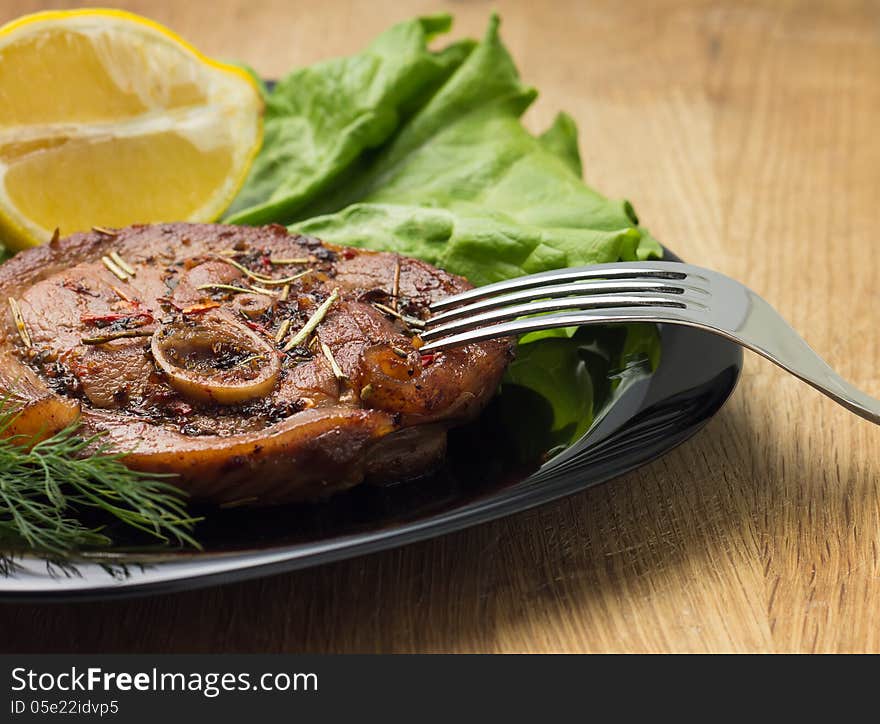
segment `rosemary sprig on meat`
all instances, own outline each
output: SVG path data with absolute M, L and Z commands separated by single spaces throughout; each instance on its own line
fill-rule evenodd
M 108 256 L 102 256 L 101 261 L 104 266 L 121 281 L 126 282 L 130 277 L 130 275 Z
M 133 278 L 136 274 L 136 270 L 114 250 L 109 253 L 109 258 L 121 269 L 127 274 Z
M 283 348 L 285 352 L 289 351 L 303 343 L 319 325 L 333 304 L 339 297 L 339 293 L 338 289 L 334 289 L 330 295 L 318 308 L 305 324 L 287 343 Z
M 277 296 L 275 292 L 268 290 L 250 286 L 246 287 L 241 287 L 228 284 L 213 283 L 200 285 L 196 288 L 201 291 L 215 290 L 218 291 L 227 291 L 235 293 L 254 293 L 272 297 Z
M 92 230 L 98 233 L 113 237 L 118 237 L 121 231 L 110 229 L 105 227 L 99 226 L 92 226 Z
M 403 314 L 388 306 L 377 302 L 373 302 L 373 306 L 380 311 L 388 315 L 396 318 L 402 321 L 408 326 L 414 328 L 422 329 L 426 326 L 424 321 L 415 317 Z
M 18 413 L 13 404 L 0 400 L 0 546 L 7 550 L 30 548 L 46 554 L 64 556 L 83 549 L 113 544 L 113 523 L 144 532 L 162 541 L 199 547 L 191 532 L 196 520 L 188 515 L 182 493 L 159 476 L 131 470 L 122 463 L 124 455 L 112 451 L 97 437 L 80 436 L 78 423 L 28 447 L 26 439 L 2 437 Z M 86 523 L 82 518 L 94 518 L 94 523 Z
M 342 370 L 334 356 L 328 345 L 322 341 L 319 343 L 322 353 L 327 360 L 336 379 L 343 382 L 347 381 L 349 379 Z
M 396 312 L 399 307 L 401 264 L 400 255 L 396 255 L 396 260 L 393 279 L 392 290 L 391 294 L 393 302 L 393 308 Z
M 284 339 L 288 332 L 292 322 L 291 318 L 287 318 L 283 320 L 276 333 L 275 339 L 276 344 L 279 344 Z
M 248 356 L 243 359 L 235 364 L 233 368 L 240 368 L 250 364 L 255 361 L 265 359 L 265 355 L 261 354 L 254 354 L 249 356 Z
M 308 269 L 291 276 L 279 279 L 275 279 L 266 275 L 255 272 L 231 258 L 218 255 L 213 257 L 216 261 L 220 261 L 233 267 L 249 278 L 263 285 L 272 286 L 284 286 L 312 272 L 312 270 Z
M 30 349 L 32 346 L 32 342 L 30 336 L 19 307 L 17 300 L 13 297 L 9 297 L 8 302 L 18 334 L 26 348 Z
M 85 345 L 97 345 L 102 344 L 119 339 L 128 338 L 151 337 L 155 331 L 154 329 L 135 328 L 133 329 L 123 329 L 115 331 L 110 331 L 105 334 L 83 337 L 81 339 L 81 343 Z
M 274 297 L 278 296 L 278 293 L 271 290 L 260 287 L 251 284 L 250 288 L 252 292 L 263 295 L 268 296 Z

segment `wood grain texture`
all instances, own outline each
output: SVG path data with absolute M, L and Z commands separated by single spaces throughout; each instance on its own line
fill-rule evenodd
M 125 602 L 58 606 L 0 606 L 0 651 L 206 652 L 501 651 L 880 651 L 880 428 L 858 419 L 762 360 L 749 356 L 744 377 L 730 404 L 699 436 L 659 461 L 610 484 L 528 513 L 395 551 L 229 587 Z M 504 35 L 527 79 L 543 92 L 527 122 L 540 129 L 563 107 L 578 120 L 587 179 L 609 195 L 631 197 L 645 225 L 685 258 L 732 274 L 765 296 L 851 381 L 880 397 L 880 248 L 876 231 L 880 191 L 880 6 L 877 2 L 619 2 L 496 2 L 445 3 L 458 16 L 456 34 L 480 34 L 492 7 L 501 9 Z M 394 20 L 444 7 L 440 2 L 243 0 L 148 0 L 121 4 L 170 25 L 210 54 L 245 59 L 266 76 L 276 76 L 295 65 L 354 51 Z M 0 21 L 56 3 L 0 0 Z

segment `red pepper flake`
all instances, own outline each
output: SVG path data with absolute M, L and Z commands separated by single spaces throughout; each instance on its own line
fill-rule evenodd
M 267 335 L 272 336 L 269 330 L 264 326 L 254 322 L 246 320 L 244 320 L 245 325 L 254 331 L 258 331 L 262 333 Z
M 351 249 L 347 248 L 342 251 L 342 257 L 346 260 L 350 260 L 356 257 L 356 252 Z
M 421 355 L 422 366 L 426 367 L 433 363 L 436 357 L 436 353 L 427 353 Z
M 185 315 L 199 314 L 222 306 L 217 301 L 196 304 L 179 310 Z

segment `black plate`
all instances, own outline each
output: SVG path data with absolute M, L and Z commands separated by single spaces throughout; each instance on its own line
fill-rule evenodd
M 256 511 L 214 511 L 197 534 L 206 545 L 206 552 L 109 555 L 61 567 L 25 556 L 17 569 L 0 578 L 0 598 L 39 601 L 129 596 L 181 590 L 247 579 L 351 557 L 430 538 L 537 506 L 614 478 L 664 454 L 694 434 L 720 409 L 735 387 L 742 367 L 743 352 L 739 346 L 693 328 L 660 326 L 661 362 L 655 373 L 630 385 L 585 436 L 543 465 L 526 468 L 510 459 L 510 448 L 492 439 L 492 425 L 484 422 L 454 433 L 450 440 L 451 464 L 430 479 L 384 488 L 362 486 L 321 504 Z

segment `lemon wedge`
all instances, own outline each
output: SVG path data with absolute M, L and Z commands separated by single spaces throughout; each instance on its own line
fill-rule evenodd
M 240 188 L 260 144 L 262 131 L 262 99 L 258 86 L 244 70 L 209 59 L 166 28 L 134 14 L 113 10 L 83 10 L 36 13 L 0 27 L 0 241 L 15 251 L 48 240 L 57 226 L 65 234 L 97 227 L 118 227 L 141 222 L 214 220 L 226 209 Z

